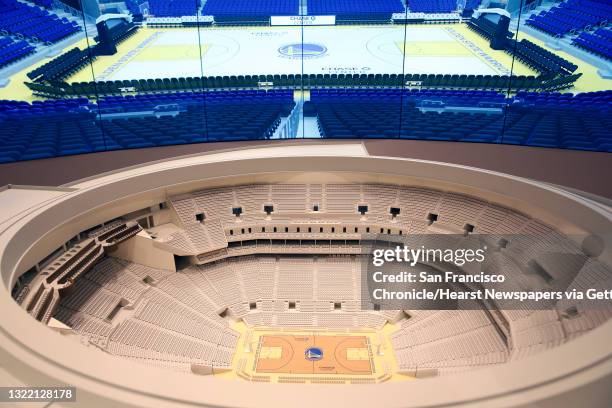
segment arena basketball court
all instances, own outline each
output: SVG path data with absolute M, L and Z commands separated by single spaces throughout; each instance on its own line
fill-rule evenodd
M 507 53 L 490 49 L 482 39 L 461 25 L 441 25 L 394 26 L 303 27 L 272 27 L 232 28 L 196 29 L 143 29 L 123 45 L 128 51 L 109 57 L 99 57 L 94 64 L 97 80 L 125 80 L 139 78 L 153 79 L 167 77 L 212 76 L 237 75 L 258 75 L 273 72 L 280 74 L 297 74 L 302 72 L 317 74 L 398 74 L 404 69 L 410 73 L 508 75 L 513 61 Z M 530 74 L 532 70 L 515 62 L 514 71 L 519 74 Z M 304 43 L 304 58 L 302 62 L 302 34 Z M 82 79 L 79 74 L 73 80 Z

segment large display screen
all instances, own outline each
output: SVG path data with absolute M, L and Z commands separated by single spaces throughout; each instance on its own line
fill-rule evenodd
M 0 2 L 3 51 L 0 81 L 0 110 L 1 136 L 0 163 L 100 151 L 189 143 L 294 138 L 387 138 L 508 144 L 608 152 L 612 150 L 610 44 L 612 33 L 606 26 L 612 7 L 606 0 L 540 6 L 525 0 L 498 5 L 493 9 L 478 0 L 457 1 L 397 0 L 347 2 L 330 0 L 289 1 L 159 0 L 131 0 L 107 4 L 37 1 L 35 5 L 12 0 Z M 9 23 L 20 15 L 27 23 L 20 26 Z M 580 13 L 584 18 L 566 17 Z

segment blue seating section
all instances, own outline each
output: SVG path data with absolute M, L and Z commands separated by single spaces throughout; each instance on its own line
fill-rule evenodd
M 485 101 L 504 102 L 504 95 L 487 92 L 478 97 L 475 91 L 441 91 L 437 93 L 417 91 L 404 92 L 403 96 L 396 90 L 325 90 L 312 93 L 305 109 L 306 115 L 317 116 L 321 133 L 327 138 L 392 138 L 502 143 L 587 150 L 612 151 L 612 137 L 608 129 L 612 124 L 612 91 L 581 94 L 577 95 L 553 93 L 520 93 L 515 97 L 508 99 L 504 114 L 468 113 L 449 111 L 440 113 L 422 111 L 419 107 L 419 102 L 424 100 L 439 101 L 446 106 L 483 106 Z
M 612 136 L 609 130 L 612 123 L 612 91 L 606 91 L 593 93 L 581 94 L 573 97 L 569 94 L 517 95 L 517 101 L 525 97 L 525 102 L 517 102 L 507 109 L 506 122 L 502 142 L 507 143 L 546 147 L 557 147 L 582 150 L 594 150 L 612 152 Z
M 201 4 L 200 0 L 149 0 L 149 13 L 157 17 L 177 17 L 195 15 Z
M 518 92 L 512 101 L 518 101 L 524 106 L 536 106 L 540 107 L 555 106 L 562 106 L 576 110 L 583 108 L 600 108 L 603 110 L 608 110 L 612 109 L 612 91 L 607 91 L 591 92 L 574 95 L 570 93 L 549 93 L 527 92 Z
M 578 37 L 573 40 L 573 44 L 592 52 L 608 60 L 612 60 L 612 30 L 610 29 L 599 28 L 593 33 L 583 32 Z
M 511 43 L 506 50 L 531 68 L 541 73 L 542 78 L 553 78 L 561 74 L 565 75 L 575 72 L 578 66 L 573 63 L 542 47 L 526 39 L 523 39 L 519 42 Z
M 52 5 L 52 0 L 31 0 L 33 3 L 45 8 L 50 9 L 51 9 Z
M 337 90 L 329 89 L 311 91 L 311 102 L 304 110 L 316 113 L 322 135 L 327 138 L 395 138 L 437 140 L 450 140 L 496 142 L 501 132 L 500 115 L 480 115 L 428 112 L 423 114 L 417 107 L 421 101 L 438 101 L 448 106 L 479 106 L 483 103 L 505 103 L 504 95 L 492 91 L 406 90 L 389 89 L 385 90 Z
M 481 4 L 481 0 L 467 0 L 464 9 L 467 10 L 473 10 L 477 9 L 480 5 Z
M 10 38 L 6 37 L 0 37 L 0 69 L 12 63 L 17 61 L 34 52 L 35 48 L 25 41 L 15 41 Z
M 90 57 L 91 52 L 87 49 L 81 51 L 79 48 L 75 47 L 46 63 L 27 73 L 27 77 L 37 82 L 48 81 L 61 81 L 96 57 Z
M 34 102 L 30 106 L 27 102 L 15 101 L 0 101 L 0 162 L 51 157 L 63 154 L 71 154 L 91 152 L 103 149 L 96 142 L 102 140 L 102 134 L 99 128 L 94 126 L 95 114 L 90 110 L 93 106 L 85 99 Z
M 475 91 L 419 89 L 387 89 L 383 90 L 371 89 L 315 89 L 311 90 L 311 100 L 318 102 L 368 102 L 374 99 L 379 100 L 383 100 L 388 103 L 392 102 L 399 104 L 400 100 L 406 103 L 411 102 L 416 103 L 421 101 L 430 100 L 441 101 L 450 106 L 476 106 L 479 104 L 485 104 L 496 103 L 503 104 L 507 101 L 503 94 L 493 91 Z
M 595 26 L 608 21 L 612 20 L 612 3 L 608 0 L 567 0 L 559 5 L 548 10 L 532 16 L 527 20 L 527 24 L 546 32 L 554 36 L 562 36 L 572 31 L 579 30 L 589 26 Z
M 111 97 L 101 100 L 100 107 L 102 113 L 109 110 L 127 112 L 140 111 L 142 115 L 136 114 L 121 118 L 100 120 L 98 106 L 85 99 L 59 100 L 31 103 L 12 101 L 0 101 L 0 163 L 21 160 L 35 159 L 108 150 L 215 141 L 263 139 L 270 136 L 279 125 L 281 116 L 288 116 L 295 105 L 291 91 L 255 91 L 237 92 L 223 92 L 172 94 L 156 94 L 133 97 Z M 155 106 L 173 104 L 178 105 L 178 110 L 170 115 L 150 115 Z
M 204 93 L 198 92 L 145 94 L 122 96 L 111 96 L 101 97 L 98 102 L 98 106 L 102 111 L 107 110 L 111 111 L 134 112 L 150 110 L 159 105 L 177 104 L 182 107 L 188 107 L 192 105 L 211 104 L 243 103 L 247 104 L 256 102 L 260 104 L 276 103 L 280 100 L 286 102 L 292 100 L 292 92 L 289 90 L 271 91 L 255 90 L 249 90 L 245 91 L 236 91 L 208 92 Z
M 133 15 L 140 15 L 141 13 L 139 5 L 139 2 L 136 0 L 125 0 L 125 4 L 129 12 Z
M 308 14 L 313 15 L 336 15 L 339 20 L 363 19 L 370 20 L 390 20 L 392 13 L 402 13 L 406 10 L 401 0 L 308 0 Z
M 35 101 L 31 104 L 24 101 L 14 101 L 0 100 L 0 120 L 12 118 L 28 118 L 32 117 L 54 115 L 60 113 L 64 113 L 79 110 L 92 110 L 96 107 L 85 98 L 80 98 L 76 99 L 63 99 L 57 100 Z
M 281 115 L 287 116 L 293 108 L 294 104 L 291 96 L 281 94 L 259 97 L 251 97 L 248 103 L 228 97 L 206 98 L 205 102 L 197 103 L 197 98 L 185 106 L 178 116 L 144 117 L 106 121 L 101 124 L 107 140 L 107 148 L 115 149 L 158 146 L 210 141 L 252 140 L 267 138 L 273 134 L 280 122 Z M 201 94 L 199 100 L 202 101 Z
M 612 152 L 612 91 L 573 94 L 521 92 L 510 98 L 492 91 L 366 89 L 316 89 L 311 92 L 311 100 L 305 103 L 304 115 L 317 117 L 320 131 L 325 138 L 388 138 L 499 143 Z M 247 140 L 267 138 L 276 130 L 282 117 L 287 117 L 295 106 L 292 90 L 253 91 L 216 91 L 201 93 L 175 93 L 104 97 L 96 104 L 85 98 L 36 102 L 0 101 L 0 163 L 110 150 L 214 141 Z M 453 107 L 439 112 L 422 108 L 431 106 Z M 500 107 L 503 113 L 493 113 L 480 108 Z
M 457 0 L 407 0 L 408 5 L 409 9 L 413 12 L 436 13 L 445 13 L 452 12 L 457 10 Z
M 0 0 L 0 33 L 11 35 L 18 35 L 50 43 L 56 42 L 82 29 L 76 23 L 65 18 L 60 18 L 56 15 L 45 10 L 19 2 L 15 0 Z
M 298 15 L 299 11 L 299 0 L 207 0 L 203 8 L 202 15 L 214 15 L 216 20 L 225 20 L 229 19 L 244 20 L 254 17 L 268 17 L 272 15 Z

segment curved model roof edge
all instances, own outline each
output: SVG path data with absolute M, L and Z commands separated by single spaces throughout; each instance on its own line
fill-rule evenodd
M 3 384 L 44 385 L 62 384 L 76 386 L 78 406 L 182 407 L 186 406 L 241 407 L 307 406 L 464 407 L 472 406 L 571 407 L 577 406 L 604 407 L 609 406 L 609 385 L 612 380 L 612 350 L 608 344 L 612 334 L 612 321 L 568 343 L 530 358 L 500 366 L 452 376 L 408 382 L 392 382 L 375 385 L 327 385 L 263 384 L 224 380 L 207 376 L 187 375 L 144 366 L 85 347 L 80 347 L 45 327 L 22 311 L 10 296 L 10 289 L 18 276 L 79 231 L 125 213 L 164 201 L 166 196 L 208 186 L 263 181 L 336 180 L 418 184 L 466 193 L 510 206 L 551 223 L 566 233 L 603 233 L 611 231 L 612 211 L 608 208 L 561 189 L 533 181 L 467 167 L 430 162 L 369 156 L 361 144 L 260 148 L 192 156 L 142 165 L 79 181 L 65 188 L 8 190 L 0 192 L 0 207 L 7 210 L 0 218 L 0 268 L 2 276 L 0 305 L 4 317 L 0 320 L 0 354 L 4 363 L 0 376 Z

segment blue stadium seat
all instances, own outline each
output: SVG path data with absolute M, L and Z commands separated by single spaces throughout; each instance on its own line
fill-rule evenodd
M 288 116 L 295 105 L 292 91 L 255 91 L 247 91 L 169 94 L 148 94 L 126 97 L 108 97 L 100 99 L 99 104 L 95 104 L 86 99 L 74 99 L 27 102 L 9 101 L 0 101 L 0 162 L 35 159 L 116 149 L 139 148 L 216 140 L 250 140 L 270 137 L 279 125 L 282 116 Z M 179 110 L 171 115 L 155 115 L 160 105 L 173 105 Z M 131 115 L 101 119 L 99 113 L 111 110 L 115 113 L 139 113 Z
M 551 35 L 559 37 L 571 32 L 589 27 L 598 25 L 612 20 L 612 3 L 608 0 L 567 0 L 554 7 L 549 10 L 540 12 L 539 14 L 530 16 L 526 24 L 530 25 Z
M 612 29 L 600 28 L 593 33 L 583 32 L 576 38 L 572 40 L 573 44 L 578 46 L 608 60 L 612 61 Z
M 566 93 L 520 92 L 509 98 L 498 92 L 445 89 L 344 89 L 313 89 L 304 109 L 310 117 L 315 117 L 321 133 L 325 138 L 392 138 L 513 144 L 612 152 L 612 139 L 609 130 L 612 126 L 612 91 L 572 94 Z M 7 162 L 117 149 L 138 148 L 210 141 L 250 140 L 270 137 L 279 126 L 281 118 L 289 115 L 295 105 L 292 90 L 247 90 L 173 93 L 151 93 L 128 96 L 107 96 L 94 103 L 85 98 L 28 102 L 16 101 L 0 101 L 0 162 Z M 504 113 L 484 111 L 483 106 L 498 106 Z M 437 106 L 441 109 L 431 111 L 430 106 Z
M 480 5 L 481 4 L 481 0 L 467 0 L 464 9 L 467 10 L 473 10 L 477 9 Z
M 211 15 L 215 17 L 215 21 L 249 21 L 254 19 L 263 21 L 268 19 L 271 15 L 286 15 L 291 16 L 299 14 L 299 0 L 207 0 L 203 8 L 202 15 Z
M 436 13 L 445 13 L 452 12 L 457 10 L 457 0 L 407 0 L 408 8 L 413 12 Z M 475 7 L 470 4 L 472 9 Z
M 52 0 L 32 0 L 30 1 L 42 7 L 49 9 L 51 9 L 52 5 Z
M 403 13 L 405 8 L 401 0 L 356 0 L 352 1 L 346 0 L 308 0 L 308 13 L 311 15 L 336 15 L 338 20 L 357 20 L 386 21 L 390 20 L 393 13 Z
M 51 13 L 46 10 L 23 3 L 16 0 L 0 0 L 0 33 L 11 35 L 18 35 L 47 43 L 53 43 L 58 41 L 81 30 L 77 23 L 64 18 L 60 18 L 55 14 Z
M 399 129 L 384 134 L 391 136 L 395 134 L 405 139 L 448 140 L 475 142 L 519 144 L 546 147 L 555 147 L 588 150 L 608 151 L 612 140 L 605 128 L 612 125 L 612 91 L 584 93 L 578 95 L 555 93 L 536 93 L 520 92 L 514 97 L 507 99 L 502 94 L 486 91 L 429 90 L 367 89 L 354 90 L 340 89 L 311 90 L 311 100 L 307 106 L 309 114 L 317 117 L 320 131 L 326 138 L 379 137 L 383 129 Z M 476 107 L 492 103 L 505 105 L 505 115 L 474 112 L 462 113 L 456 111 L 429 112 L 418 109 L 423 101 L 436 101 L 445 107 Z M 362 129 L 370 129 L 369 134 Z
M 35 51 L 35 48 L 26 41 L 15 41 L 8 37 L 0 37 L 0 69 L 19 60 L 31 54 Z
M 177 17 L 195 15 L 201 5 L 200 0 L 149 0 L 149 10 L 151 14 L 157 17 Z
M 61 81 L 84 65 L 89 63 L 96 58 L 91 56 L 92 52 L 88 49 L 80 50 L 79 48 L 75 47 L 28 73 L 27 74 L 28 78 L 37 81 Z

